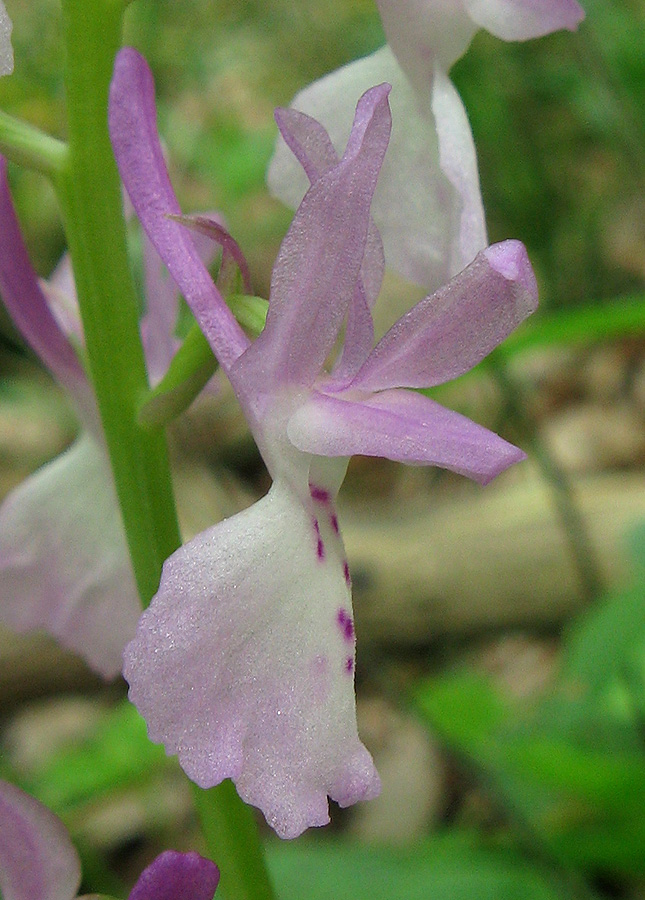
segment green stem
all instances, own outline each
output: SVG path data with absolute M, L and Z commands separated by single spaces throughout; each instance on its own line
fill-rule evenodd
M 53 178 L 63 170 L 66 162 L 67 148 L 65 143 L 42 132 L 37 128 L 0 110 L 0 152 L 13 162 L 17 164 L 40 172 Z
M 577 568 L 581 586 L 585 599 L 589 602 L 601 595 L 604 584 L 596 553 L 583 518 L 579 510 L 569 478 L 553 458 L 540 439 L 537 430 L 521 404 L 521 391 L 506 367 L 500 353 L 493 351 L 486 361 L 502 392 L 507 409 L 524 434 L 530 446 L 530 455 L 535 459 L 550 489 L 554 505 L 567 539 L 572 556 Z
M 112 465 L 137 584 L 145 606 L 157 590 L 163 561 L 180 543 L 164 434 L 142 431 L 137 424 L 137 404 L 149 387 L 139 333 L 137 298 L 130 271 L 119 179 L 110 144 L 107 121 L 108 93 L 115 55 L 120 45 L 122 5 L 111 0 L 63 0 L 63 29 L 67 53 L 66 76 L 69 146 L 67 164 L 56 182 L 72 258 L 90 369 Z
M 262 847 L 252 810 L 241 802 L 231 781 L 227 780 L 206 792 L 194 786 L 194 800 L 201 822 L 209 853 L 221 868 L 221 882 L 217 900 L 237 900 L 274 900 L 275 896 L 264 863 Z M 245 856 L 239 853 L 240 846 L 245 847 Z
M 109 87 L 115 56 L 120 46 L 124 3 L 120 0 L 63 0 L 63 30 L 66 58 L 69 148 L 62 170 L 56 175 L 55 184 L 62 208 L 81 311 L 89 365 L 112 467 L 137 584 L 145 606 L 158 588 L 162 563 L 180 544 L 165 437 L 162 431 L 139 427 L 138 410 L 149 389 L 139 330 L 139 305 L 130 270 L 119 178 L 110 144 L 107 117 Z M 235 885 L 238 872 L 254 872 L 253 881 L 231 896 L 231 900 L 265 900 L 272 895 L 252 814 L 235 795 L 222 790 L 199 794 L 198 810 L 207 836 L 216 835 L 209 845 L 214 859 L 221 864 L 224 879 Z M 237 832 L 241 822 L 246 822 L 242 835 Z

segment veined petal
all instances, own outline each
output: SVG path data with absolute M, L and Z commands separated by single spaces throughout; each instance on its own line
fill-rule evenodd
M 2 0 L 0 0 L 0 76 L 11 74 L 14 66 L 13 51 L 11 41 L 12 24 Z
M 576 0 L 465 0 L 466 7 L 473 21 L 493 34 L 505 40 L 525 40 L 538 37 L 562 29 L 575 30 L 584 17 L 584 10 Z
M 40 279 L 39 283 L 51 312 L 65 336 L 80 347 L 84 347 L 84 337 L 70 255 L 65 252 L 54 270 L 47 279 Z
M 347 380 L 356 372 L 369 353 L 373 344 L 374 330 L 370 311 L 378 296 L 383 278 L 385 263 L 382 240 L 377 227 L 370 216 L 363 262 L 360 278 L 356 285 L 349 309 L 342 354 L 335 369 L 335 378 L 340 381 Z M 312 184 L 326 171 L 338 163 L 338 156 L 324 127 L 313 118 L 295 109 L 276 109 L 275 118 L 285 142 L 300 163 Z
M 126 47 L 118 53 L 110 93 L 109 120 L 111 138 L 120 173 L 137 215 L 154 246 L 184 295 L 222 367 L 227 373 L 235 359 L 249 346 L 249 341 L 226 305 L 199 256 L 188 230 L 167 216 L 179 216 L 181 212 L 169 179 L 157 132 L 154 87 L 151 73 L 143 57 L 132 48 Z
M 211 861 L 194 852 L 183 853 L 170 850 L 159 855 L 142 873 L 130 894 L 128 900 L 196 900 L 212 900 L 218 885 L 220 876 L 217 866 Z
M 407 279 L 431 290 L 437 289 L 470 262 L 476 253 L 486 245 L 484 223 L 476 171 L 472 165 L 472 147 L 468 148 L 470 131 L 460 99 L 443 91 L 438 107 L 446 153 L 451 144 L 462 149 L 457 157 L 450 161 L 449 174 L 441 169 L 439 141 L 431 100 L 433 66 L 424 72 L 423 92 L 416 92 L 388 46 L 367 57 L 354 62 L 324 77 L 295 96 L 292 105 L 323 123 L 336 149 L 343 146 L 351 126 L 352 100 L 371 85 L 383 81 L 391 84 L 392 133 L 372 204 L 372 216 L 382 237 L 386 264 Z M 288 205 L 296 206 L 306 189 L 306 178 L 284 143 L 279 139 L 267 176 L 271 191 Z M 480 209 L 479 223 L 473 220 L 473 211 Z M 462 175 L 458 174 L 462 162 L 468 167 Z M 453 124 L 450 119 L 451 110 L 457 118 Z
M 140 607 L 122 527 L 120 515 L 105 452 L 89 434 L 85 434 L 66 452 L 31 476 L 8 496 L 0 508 L 0 621 L 19 632 L 42 628 L 57 638 L 62 644 L 85 658 L 89 665 L 107 679 L 120 673 L 122 649 L 135 632 Z
M 6 169 L 6 160 L 0 156 L 0 230 L 2 237 L 0 244 L 0 293 L 14 323 L 29 344 L 64 387 L 72 394 L 82 408 L 93 407 L 89 385 L 84 371 L 72 346 L 51 312 L 30 261 L 22 238 L 9 191 Z
M 292 384 L 306 387 L 313 383 L 334 343 L 353 296 L 363 262 L 368 230 L 371 201 L 389 139 L 391 121 L 388 103 L 389 85 L 383 84 L 366 92 L 358 102 L 353 126 L 341 161 L 314 181 L 297 210 L 279 252 L 273 271 L 266 327 L 241 361 L 244 365 L 261 366 L 264 374 L 275 386 Z
M 81 876 L 79 858 L 62 823 L 53 813 L 32 797 L 8 782 L 0 781 L 0 889 L 5 900 L 73 900 L 80 884 Z
M 456 412 L 447 409 L 425 396 L 408 390 L 389 390 L 360 399 L 352 399 L 313 392 L 308 401 L 292 415 L 288 425 L 288 435 L 294 446 L 305 452 L 330 457 L 356 455 L 378 456 L 409 464 L 430 465 L 446 468 L 485 484 L 509 466 L 526 458 L 524 453 L 495 434 Z
M 508 336 L 537 306 L 537 284 L 524 246 L 518 241 L 510 240 L 492 246 L 478 255 L 471 264 L 439 291 L 421 301 L 395 324 L 374 349 L 351 384 L 352 390 L 372 391 L 395 387 L 430 387 L 452 379 L 471 369 Z
M 148 237 L 144 233 L 143 251 L 146 309 L 140 321 L 140 330 L 150 384 L 154 388 L 163 377 L 180 343 L 174 332 L 178 313 L 179 299 L 179 290 L 175 281 L 165 268 L 162 261 Z
M 473 260 L 476 254 L 485 248 L 488 242 L 483 205 L 480 188 L 476 152 L 469 122 L 461 98 L 445 72 L 437 64 L 431 80 L 431 103 L 438 140 L 440 168 L 452 185 L 456 198 L 454 228 L 455 238 L 449 250 L 448 272 L 452 275 L 460 271 Z
M 125 676 L 130 684 L 130 697 L 148 723 L 150 737 L 175 753 L 188 776 L 205 788 L 232 777 L 243 800 L 261 808 L 268 821 L 281 837 L 295 837 L 308 827 L 328 822 L 327 794 L 344 806 L 376 795 L 380 786 L 370 755 L 359 741 L 356 728 L 353 678 L 354 639 L 348 571 L 329 492 L 313 488 L 310 509 L 306 509 L 285 484 L 276 483 L 267 496 L 247 510 L 207 530 L 172 555 L 165 563 L 159 591 L 141 618 L 136 635 L 124 652 Z

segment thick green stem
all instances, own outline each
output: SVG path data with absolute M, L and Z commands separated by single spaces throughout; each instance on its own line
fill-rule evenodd
M 110 144 L 107 117 L 109 87 L 116 53 L 120 47 L 123 0 L 63 0 L 63 30 L 66 53 L 66 85 L 68 105 L 68 150 L 54 180 L 62 207 L 82 317 L 90 373 L 95 390 L 136 578 L 143 603 L 147 604 L 157 589 L 163 561 L 181 544 L 173 497 L 166 442 L 162 431 L 142 428 L 138 422 L 138 409 L 149 388 L 139 330 L 139 307 L 129 265 L 120 183 Z M 268 900 L 272 895 L 252 814 L 234 794 L 225 788 L 215 792 L 200 792 L 197 805 L 213 858 L 222 867 L 223 881 L 231 884 L 230 900 Z M 246 871 L 253 873 L 250 881 L 238 875 Z
M 232 781 L 226 780 L 219 785 L 207 791 L 194 787 L 194 799 L 200 818 L 209 853 L 221 868 L 221 882 L 217 897 L 223 900 L 274 900 L 275 896 L 264 863 L 262 848 L 252 810 L 240 802 Z M 240 846 L 245 847 L 245 854 L 240 853 Z
M 138 323 L 138 301 L 133 284 L 127 250 L 120 184 L 109 140 L 107 119 L 108 93 L 115 55 L 120 45 L 122 5 L 111 0 L 63 0 L 63 26 L 67 52 L 66 71 L 69 147 L 67 163 L 57 182 L 74 269 L 90 369 L 112 465 L 138 588 L 146 605 L 158 588 L 163 560 L 180 545 L 164 434 L 142 431 L 137 424 L 138 405 L 148 386 Z

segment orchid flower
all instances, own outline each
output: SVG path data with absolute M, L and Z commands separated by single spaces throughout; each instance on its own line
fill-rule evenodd
M 0 0 L 0 76 L 12 74 L 14 65 L 13 52 L 11 42 L 12 23 L 7 13 L 3 0 Z
M 378 291 L 382 260 L 369 209 L 390 134 L 389 85 L 375 87 L 360 98 L 346 150 L 331 167 L 317 169 L 330 138 L 289 111 L 279 113 L 280 127 L 300 153 L 312 182 L 281 246 L 273 272 L 266 328 L 253 343 L 241 332 L 200 261 L 188 231 L 176 221 L 180 211 L 167 174 L 157 135 L 152 76 L 142 56 L 128 47 L 118 55 L 110 96 L 110 131 L 120 173 L 140 221 L 179 286 L 234 389 L 274 482 L 268 494 L 248 509 L 206 530 L 173 554 L 164 565 L 160 587 L 124 653 L 124 674 L 130 685 L 130 697 L 148 723 L 149 736 L 177 756 L 186 773 L 204 789 L 232 777 L 243 800 L 259 807 L 280 837 L 295 837 L 308 827 L 328 823 L 328 795 L 343 806 L 377 795 L 380 783 L 371 758 L 357 735 L 354 692 L 355 640 L 350 575 L 334 504 L 351 454 L 358 453 L 452 469 L 484 483 L 524 455 L 501 438 L 415 391 L 401 388 L 438 384 L 472 367 L 536 307 L 536 283 L 523 246 L 515 241 L 490 247 L 442 290 L 418 304 L 372 349 L 368 305 Z M 345 347 L 337 367 L 329 374 L 324 366 L 347 316 Z
M 576 0 L 377 0 L 388 44 L 371 55 L 351 63 L 317 81 L 297 94 L 291 105 L 325 124 L 336 151 L 344 146 L 351 126 L 354 100 L 371 85 L 385 80 L 392 85 L 392 137 L 375 196 L 372 212 L 383 238 L 387 264 L 403 277 L 432 291 L 464 268 L 487 244 L 475 149 L 465 109 L 447 73 L 463 54 L 480 26 L 503 40 L 526 40 L 563 28 L 574 29 L 584 15 Z M 307 183 L 280 136 L 268 174 L 269 187 L 278 198 L 295 208 L 305 192 Z
M 75 900 L 81 879 L 81 870 L 78 855 L 62 822 L 48 809 L 32 797 L 8 782 L 0 781 L 0 891 L 5 900 Z M 215 864 L 196 853 L 182 853 L 175 851 L 166 851 L 156 858 L 142 873 L 129 896 L 129 900 L 212 900 L 219 881 L 219 871 Z
M 122 669 L 122 649 L 134 633 L 141 610 L 96 405 L 76 348 L 82 347 L 83 337 L 70 260 L 65 256 L 48 282 L 39 282 L 29 260 L 10 197 L 5 161 L 0 158 L 0 294 L 21 334 L 68 393 L 76 407 L 83 428 L 78 439 L 68 450 L 24 481 L 0 505 L 0 622 L 19 632 L 43 628 L 82 657 L 104 678 L 114 678 Z M 148 242 L 144 247 L 147 307 L 140 326 L 152 385 L 161 378 L 179 344 L 173 333 L 179 297 L 175 283 L 166 277 L 156 253 Z M 213 255 L 212 243 L 202 239 L 198 250 L 206 260 Z

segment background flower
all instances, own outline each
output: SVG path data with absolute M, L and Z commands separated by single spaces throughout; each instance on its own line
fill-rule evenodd
M 488 242 L 478 177 L 476 154 L 465 108 L 447 73 L 465 51 L 479 26 L 506 40 L 525 40 L 562 28 L 574 28 L 584 14 L 576 0 L 475 0 L 463 3 L 458 0 L 378 0 L 388 44 L 381 49 L 326 76 L 298 93 L 291 104 L 324 124 L 336 149 L 343 147 L 350 129 L 355 99 L 371 85 L 385 80 L 392 85 L 392 135 L 372 210 L 383 239 L 387 264 L 409 280 L 433 291 L 466 266 Z M 284 202 L 295 207 L 306 190 L 306 183 L 280 137 L 268 173 L 269 188 Z

